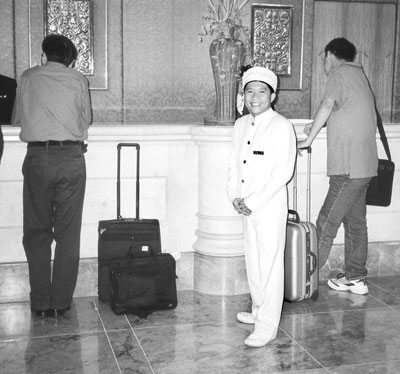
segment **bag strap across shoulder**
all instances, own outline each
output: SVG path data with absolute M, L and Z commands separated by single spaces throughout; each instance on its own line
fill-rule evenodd
M 375 107 L 377 119 L 377 125 L 380 136 L 380 139 L 383 145 L 384 149 L 389 161 L 391 161 L 391 155 L 387 139 L 384 129 L 383 122 L 382 124 L 382 119 L 379 112 L 376 107 Z
M 384 129 L 381 116 L 377 108 L 376 102 L 376 98 L 374 94 L 370 83 L 365 73 L 364 68 L 363 70 L 364 74 L 367 80 L 373 96 L 377 121 L 377 127 L 380 135 L 380 139 L 383 145 L 386 154 L 389 161 L 391 161 L 391 155 L 390 150 L 387 139 Z

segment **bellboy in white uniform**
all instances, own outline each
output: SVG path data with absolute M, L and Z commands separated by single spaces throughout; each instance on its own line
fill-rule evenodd
M 296 138 L 292 123 L 271 108 L 277 86 L 277 76 L 265 67 L 253 67 L 244 73 L 242 80 L 244 89 L 244 101 L 250 113 L 238 119 L 235 124 L 232 142 L 232 149 L 229 164 L 228 194 L 236 211 L 243 216 L 244 243 L 247 274 L 252 301 L 252 313 L 241 312 L 236 316 L 241 323 L 255 324 L 253 333 L 245 340 L 245 344 L 252 347 L 261 347 L 276 338 L 282 310 L 284 287 L 284 254 L 288 208 L 287 185 L 293 174 L 296 156 Z

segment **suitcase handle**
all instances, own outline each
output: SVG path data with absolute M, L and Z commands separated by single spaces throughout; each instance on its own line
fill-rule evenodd
M 139 179 L 140 171 L 139 173 L 140 163 L 140 145 L 137 143 L 119 143 L 117 146 L 117 219 L 122 219 L 120 212 L 120 202 L 121 198 L 120 187 L 121 171 L 120 173 L 121 165 L 121 148 L 126 147 L 132 147 L 136 148 L 136 156 L 137 154 L 136 161 L 136 219 L 139 219 L 139 212 L 140 190 L 140 184 Z
M 310 277 L 316 272 L 317 268 L 317 257 L 315 253 L 311 252 L 310 251 L 311 258 L 312 256 L 312 262 L 313 268 L 314 269 L 310 270 Z
M 312 149 L 311 151 L 311 146 L 307 147 L 301 149 L 303 150 L 307 150 L 308 159 L 307 160 L 307 178 L 306 199 L 306 221 L 310 223 L 311 213 L 311 155 Z M 297 161 L 296 159 L 295 173 L 294 171 L 293 182 L 293 210 L 297 212 Z
M 293 215 L 294 217 L 294 219 L 288 218 L 295 222 L 298 223 L 300 222 L 300 218 L 298 212 L 294 210 L 289 209 L 288 212 L 289 215 Z

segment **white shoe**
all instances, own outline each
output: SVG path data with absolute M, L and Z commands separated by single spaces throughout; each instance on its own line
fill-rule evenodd
M 255 324 L 255 320 L 252 314 L 247 312 L 239 312 L 237 315 L 237 320 L 240 322 L 247 324 Z
M 265 346 L 271 339 L 265 338 L 261 338 L 253 334 L 250 334 L 247 339 L 245 339 L 244 343 L 248 346 L 250 347 L 257 348 Z
M 340 273 L 334 278 L 330 278 L 327 283 L 329 287 L 335 290 L 340 291 L 349 291 L 355 294 L 364 295 L 368 294 L 368 287 L 365 278 L 354 280 L 348 280 L 344 274 Z

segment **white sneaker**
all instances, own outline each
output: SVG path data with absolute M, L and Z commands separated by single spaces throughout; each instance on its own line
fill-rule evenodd
M 330 278 L 327 283 L 329 287 L 335 290 L 340 291 L 349 291 L 355 294 L 364 295 L 368 294 L 368 290 L 367 281 L 363 278 L 355 280 L 348 280 L 344 274 L 340 273 L 334 278 Z
M 237 320 L 240 322 L 247 324 L 255 324 L 255 320 L 252 314 L 247 312 L 239 312 L 237 315 Z

